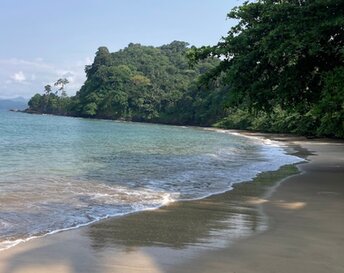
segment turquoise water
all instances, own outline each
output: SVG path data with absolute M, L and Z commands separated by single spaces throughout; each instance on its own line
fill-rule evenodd
M 116 216 L 147 209 L 153 209 L 173 201 L 203 198 L 212 194 L 230 190 L 233 184 L 254 178 L 259 172 L 278 169 L 281 165 L 299 162 L 299 158 L 286 154 L 282 148 L 275 145 L 267 145 L 259 140 L 201 129 L 160 125 L 97 120 L 6 112 L 0 112 L 0 249 L 7 248 L 29 238 L 88 224 L 110 216 Z

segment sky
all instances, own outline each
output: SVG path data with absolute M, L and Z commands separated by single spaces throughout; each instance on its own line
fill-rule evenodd
M 195 46 L 210 45 L 216 44 L 228 31 L 235 21 L 226 19 L 227 13 L 235 6 L 239 5 L 244 1 L 238 0 L 57 0 L 0 0 L 0 98 L 29 97 L 36 93 L 42 93 L 46 84 L 53 84 L 58 78 L 65 77 L 70 81 L 66 88 L 68 94 L 73 95 L 82 85 L 85 80 L 84 66 L 92 63 L 97 47 L 107 46 L 111 53 L 125 47 L 131 42 L 146 45 L 160 46 L 176 40 L 185 41 Z

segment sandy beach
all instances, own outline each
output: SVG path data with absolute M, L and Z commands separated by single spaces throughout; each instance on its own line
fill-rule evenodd
M 328 140 L 310 140 L 273 135 L 274 139 L 282 141 L 291 148 L 295 148 L 299 155 L 304 157 L 309 161 L 298 165 L 300 173 L 296 175 L 294 167 L 286 167 L 280 171 L 260 175 L 254 183 L 238 184 L 234 190 L 198 201 L 178 202 L 154 211 L 148 211 L 105 220 L 89 226 L 44 237 L 20 244 L 10 249 L 0 252 L 0 273 L 31 273 L 126 272 L 226 272 L 230 273 L 309 272 L 344 272 L 344 143 Z M 282 178 L 291 174 L 286 180 Z

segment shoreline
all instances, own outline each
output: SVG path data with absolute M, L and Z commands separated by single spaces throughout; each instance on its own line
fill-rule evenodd
M 48 116 L 63 117 L 81 119 L 87 120 L 120 122 L 127 123 L 133 123 L 144 124 L 157 125 L 174 126 L 178 127 L 197 128 L 205 130 L 214 131 L 222 131 L 244 136 L 252 136 L 255 138 L 265 139 L 267 140 L 271 138 L 278 142 L 277 138 L 284 142 L 286 137 L 290 140 L 317 140 L 322 139 L 328 141 L 336 141 L 343 142 L 344 140 L 343 138 L 320 136 L 311 135 L 311 136 L 297 134 L 293 133 L 273 132 L 259 131 L 247 129 L 236 129 L 217 127 L 213 126 L 210 124 L 206 125 L 192 124 L 170 123 L 166 122 L 160 122 L 156 120 L 152 121 L 145 121 L 125 119 L 117 119 L 98 117 L 91 117 L 71 115 L 59 114 L 46 113 L 36 112 L 35 111 L 31 112 L 27 109 L 16 111 L 10 111 L 10 108 L 7 112 L 11 112 L 41 116 Z
M 327 161 L 338 165 L 339 180 L 343 178 L 342 168 L 344 164 L 338 155 L 344 151 L 342 142 L 307 140 L 292 140 L 288 137 L 283 140 L 289 143 L 289 147 L 301 145 L 300 153 L 304 153 L 304 148 L 316 151 L 319 155 L 309 155 L 313 159 L 308 163 L 298 165 L 304 173 L 286 178 L 277 183 L 272 195 L 272 200 L 267 196 L 251 199 L 249 206 L 244 208 L 242 199 L 241 203 L 226 205 L 229 192 L 197 201 L 189 201 L 185 204 L 175 204 L 156 210 L 101 221 L 90 226 L 49 236 L 18 245 L 1 253 L 0 262 L 0 272 L 44 272 L 48 269 L 53 272 L 142 272 L 142 267 L 149 272 L 273 272 L 275 261 L 268 260 L 262 261 L 254 260 L 259 264 L 265 264 L 264 271 L 256 267 L 249 268 L 245 261 L 250 254 L 255 258 L 260 257 L 265 250 L 251 243 L 262 237 L 271 236 L 276 228 L 276 220 L 284 222 L 288 220 L 284 215 L 276 216 L 270 208 L 286 210 L 288 213 L 301 211 L 308 206 L 308 202 L 290 202 L 275 198 L 285 195 L 294 179 L 302 184 L 302 177 L 315 171 L 308 167 L 317 163 L 317 156 L 325 158 L 321 165 L 324 169 Z M 258 232 L 237 240 L 224 235 L 229 227 L 222 227 L 217 230 L 212 225 L 225 222 L 223 218 L 224 214 L 250 216 L 254 215 L 254 221 L 261 221 L 250 205 L 256 208 L 262 206 L 270 221 L 269 229 L 262 232 Z M 212 229 L 222 234 L 212 234 L 205 236 L 198 242 L 190 239 L 195 231 L 190 231 L 185 216 L 192 217 L 196 215 L 192 220 L 205 225 L 208 229 L 198 231 L 202 235 Z M 152 221 L 161 220 L 161 216 L 167 219 L 167 225 L 164 230 L 157 230 L 161 233 L 151 234 L 151 229 L 157 227 L 144 224 L 148 218 Z M 107 269 L 99 271 L 101 263 L 114 255 L 116 259 L 106 262 Z M 76 253 L 82 253 L 99 267 L 93 267 Z M 324 191 L 324 196 L 343 198 L 341 190 L 337 195 L 330 194 L 331 191 Z M 213 245 L 201 241 L 218 236 Z M 337 154 L 337 158 L 332 158 L 328 152 Z M 139 226 L 136 230 L 131 227 L 132 223 Z M 207 221 L 207 217 L 214 217 L 213 222 Z M 133 266 L 132 257 L 138 257 Z M 247 253 L 239 255 L 246 248 Z M 138 232 L 137 236 L 133 236 L 133 231 Z M 263 135 L 271 140 L 270 135 Z M 277 242 L 275 237 L 271 244 Z M 166 261 L 166 255 L 171 261 Z M 247 214 L 237 213 L 243 211 Z M 344 268 L 341 264 L 339 269 Z M 240 185 L 251 183 L 240 183 Z M 233 270 L 228 268 L 229 264 Z M 287 268 L 285 272 L 290 272 Z
M 232 247 L 224 251 L 214 252 L 199 259 L 197 263 L 189 263 L 183 267 L 188 268 L 188 272 L 242 272 L 246 273 L 261 272 L 310 272 L 314 273 L 331 272 L 344 272 L 344 262 L 342 258 L 344 235 L 344 220 L 342 212 L 344 211 L 344 142 L 328 140 L 298 140 L 291 145 L 300 145 L 312 152 L 309 163 L 297 165 L 302 173 L 296 176 L 290 177 L 281 182 L 278 188 L 273 193 L 271 197 L 261 201 L 265 212 L 271 220 L 269 231 L 240 241 Z M 284 142 L 289 140 L 283 137 Z M 171 272 L 183 272 L 177 270 Z
M 119 213 L 120 214 L 109 215 L 95 219 L 89 222 L 79 224 L 75 226 L 67 227 L 55 230 L 50 231 L 46 233 L 37 234 L 27 238 L 20 238 L 15 240 L 9 241 L 4 241 L 0 243 L 0 252 L 2 252 L 22 244 L 33 240 L 40 239 L 53 235 L 57 233 L 69 231 L 89 226 L 108 219 L 122 217 L 129 215 L 143 212 L 147 210 L 157 210 L 169 204 L 176 202 L 190 202 L 197 201 L 210 198 L 210 197 L 223 194 L 231 190 L 239 184 L 244 183 L 250 183 L 256 179 L 259 176 L 260 172 L 257 172 L 254 177 L 245 178 L 248 180 L 243 180 L 239 182 L 235 182 L 229 187 L 225 189 L 214 192 L 208 193 L 205 195 L 199 197 L 187 199 L 180 199 L 171 201 L 163 202 L 160 206 L 143 209 L 140 209 L 129 212 L 123 214 Z M 188 128 L 205 131 L 211 131 L 219 133 L 223 133 L 232 135 L 236 136 L 252 138 L 258 141 L 261 145 L 270 146 L 272 141 L 266 142 L 266 139 L 261 137 L 249 136 L 236 131 L 230 130 L 226 130 L 206 127 L 202 127 L 186 126 Z M 275 141 L 277 146 L 282 149 L 286 151 L 285 146 L 282 146 L 280 142 Z M 273 170 L 269 171 L 265 170 L 261 173 L 269 172 L 268 173 L 272 172 L 273 173 L 279 170 Z M 293 164 L 299 164 L 297 163 L 289 163 L 285 162 L 286 165 Z M 292 153 L 285 151 L 286 154 L 294 155 Z M 153 125 L 159 125 L 161 124 L 146 123 Z M 168 126 L 174 126 L 172 125 L 165 125 Z
M 108 215 L 104 217 L 90 221 L 90 222 L 78 224 L 78 225 L 55 230 L 43 234 L 39 234 L 26 238 L 22 238 L 11 241 L 4 241 L 0 243 L 4 245 L 0 250 L 0 253 L 22 244 L 24 244 L 30 241 L 44 238 L 58 233 L 71 231 L 86 227 L 110 219 L 116 219 L 119 217 L 125 217 L 130 215 L 144 212 L 157 210 L 178 202 L 189 202 L 200 201 L 206 199 L 210 199 L 216 196 L 228 193 L 232 191 L 242 183 L 257 183 L 264 174 L 270 174 L 275 175 L 283 180 L 287 178 L 291 175 L 297 174 L 296 170 L 290 170 L 290 174 L 284 173 L 284 168 L 295 166 L 304 162 L 305 162 L 303 157 L 299 157 L 301 162 L 293 163 L 286 163 L 275 170 L 271 170 L 259 172 L 253 177 L 248 180 L 243 180 L 239 182 L 235 182 L 228 188 L 221 191 L 211 193 L 197 198 L 189 199 L 180 199 L 172 201 L 167 201 L 156 207 L 136 210 L 124 214 Z M 251 136 L 235 130 L 228 130 L 205 127 L 206 128 L 200 127 L 186 126 L 189 128 L 193 128 L 201 130 L 210 131 L 255 139 L 262 143 L 262 145 L 269 146 L 274 144 L 283 149 L 285 154 L 294 156 L 298 148 L 291 148 L 288 153 L 285 145 L 278 141 L 259 136 Z M 275 178 L 268 187 L 276 188 L 280 183 Z M 271 191 L 264 186 L 264 191 Z M 265 195 L 262 190 L 260 194 Z

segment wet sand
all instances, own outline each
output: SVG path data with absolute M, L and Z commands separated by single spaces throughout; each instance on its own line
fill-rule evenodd
M 54 273 L 99 272 L 229 272 L 344 272 L 344 142 L 306 140 L 281 136 L 267 136 L 286 142 L 289 146 L 297 149 L 299 155 L 306 156 L 310 162 L 297 165 L 302 173 L 283 180 L 277 187 L 275 182 L 295 172 L 295 167 L 286 167 L 278 172 L 261 174 L 255 182 L 238 184 L 233 191 L 196 201 L 175 203 L 154 211 L 148 211 L 110 219 L 82 228 L 32 240 L 0 253 L 0 273 L 13 273 L 45 272 Z

